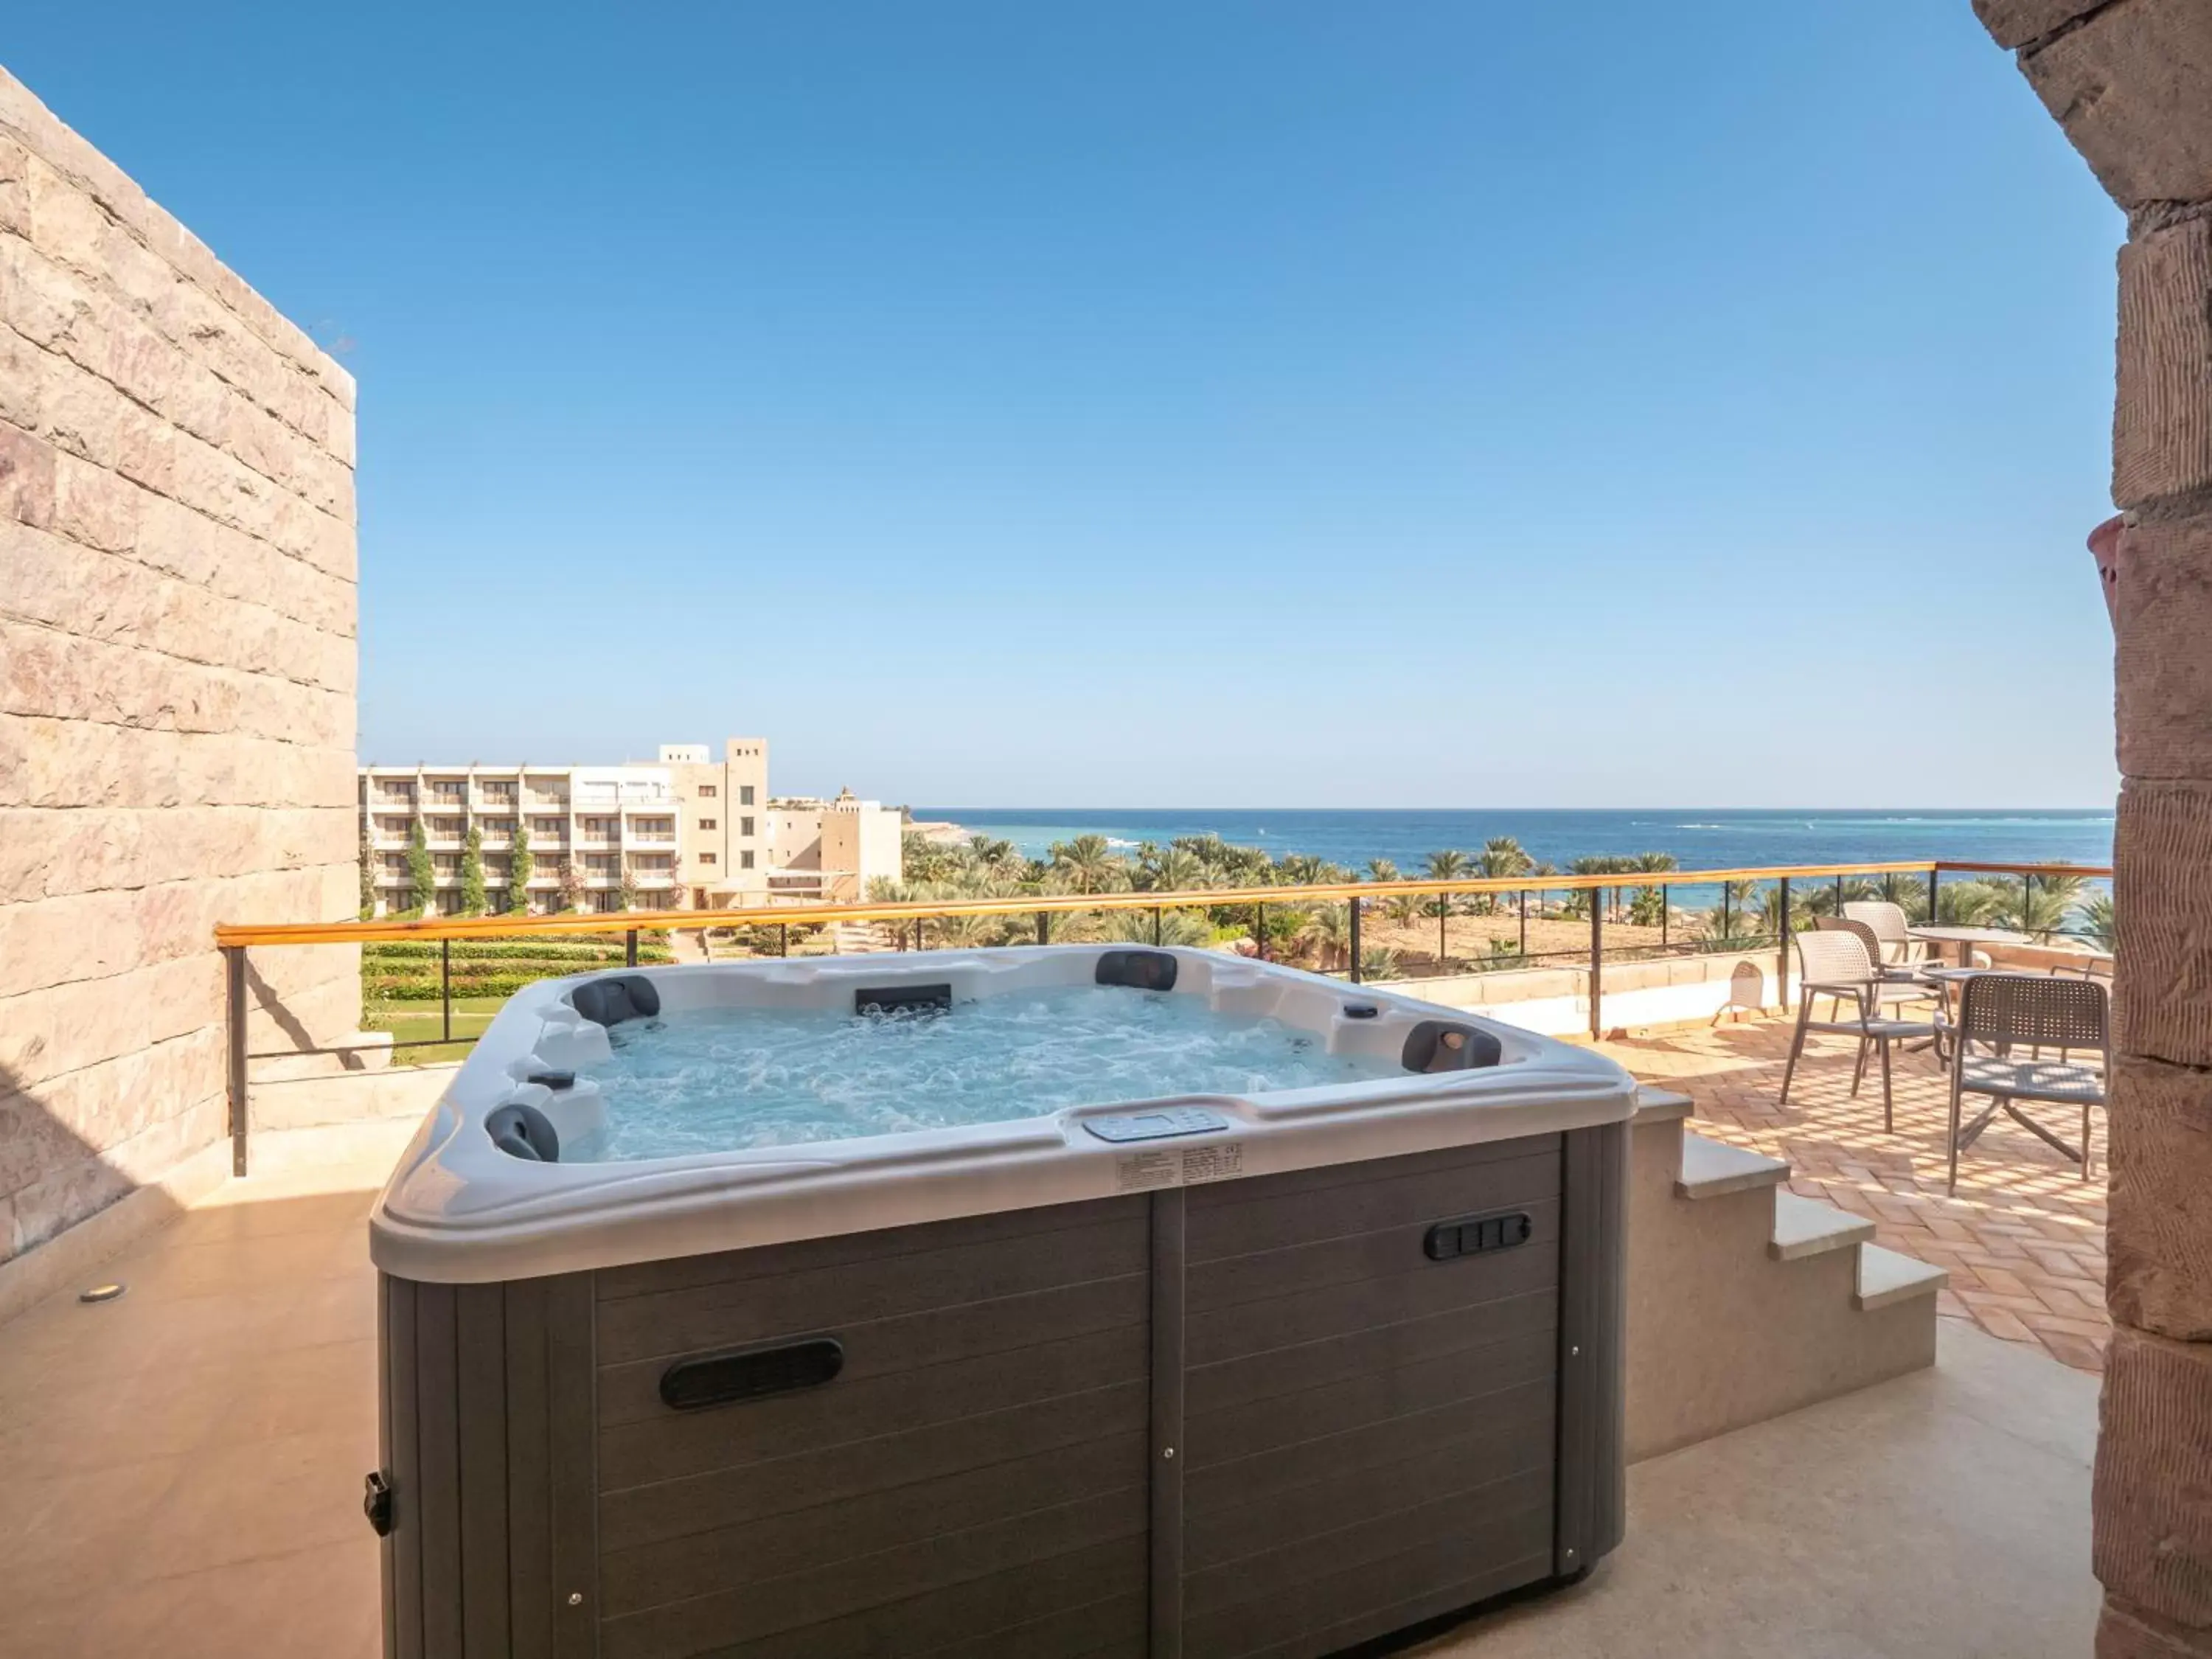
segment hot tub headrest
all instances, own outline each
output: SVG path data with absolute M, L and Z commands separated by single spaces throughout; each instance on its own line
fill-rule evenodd
M 1116 950 L 1103 952 L 1096 963 L 1095 983 L 1103 986 L 1120 986 L 1159 992 L 1172 991 L 1177 979 L 1178 959 L 1169 952 L 1141 950 Z
M 1401 1054 L 1401 1062 L 1408 1072 L 1431 1073 L 1491 1066 L 1500 1063 L 1503 1048 L 1498 1038 L 1470 1025 L 1431 1020 L 1419 1022 L 1408 1031 Z
M 630 1018 L 658 1015 L 661 1003 L 656 988 L 649 979 L 641 975 L 626 975 L 589 980 L 570 992 L 568 1000 L 580 1016 L 608 1028 Z
M 522 1103 L 512 1103 L 495 1109 L 486 1119 L 485 1129 L 496 1146 L 511 1156 L 528 1161 L 559 1162 L 559 1141 L 557 1133 L 549 1118 L 536 1107 Z

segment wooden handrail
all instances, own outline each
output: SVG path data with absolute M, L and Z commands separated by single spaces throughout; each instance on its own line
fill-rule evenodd
M 2109 878 L 2114 874 L 2112 866 L 2057 863 L 2009 864 L 1972 861 L 1937 860 L 1934 866 L 1936 872 L 1996 873 L 2038 877 Z
M 218 924 L 215 943 L 224 947 L 622 933 L 635 930 L 908 921 L 941 917 L 1193 908 L 1216 906 L 1312 902 L 1421 895 L 1468 895 L 1577 891 L 1838 876 L 1923 875 L 1940 869 L 2027 869 L 2033 872 L 2100 873 L 2085 866 L 1998 866 L 1911 860 L 1692 870 L 1627 871 L 1595 874 L 1421 879 L 1182 890 L 1026 895 L 1007 897 L 775 905 L 718 910 L 630 911 L 537 916 L 426 917 L 419 920 L 276 924 Z

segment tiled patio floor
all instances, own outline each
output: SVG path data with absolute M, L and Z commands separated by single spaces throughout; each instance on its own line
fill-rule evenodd
M 1873 1066 L 1857 1098 L 1849 1094 L 1854 1047 L 1845 1037 L 1813 1037 L 1785 1109 L 1777 1104 L 1791 1027 L 1778 1018 L 1611 1042 L 1605 1049 L 1644 1080 L 1684 1091 L 1697 1102 L 1692 1129 L 1790 1162 L 1792 1189 L 1872 1218 L 1879 1243 L 1949 1269 L 1952 1286 L 1940 1295 L 1940 1311 L 2011 1342 L 2035 1343 L 2069 1366 L 2100 1371 L 2110 1327 L 2105 1307 L 2104 1115 L 2095 1115 L 2091 1180 L 2024 1129 L 2001 1116 L 1961 1158 L 1957 1196 L 1945 1194 L 1947 1085 L 1929 1054 L 1897 1055 L 1895 1133 L 1883 1133 L 1879 1077 Z M 2043 1108 L 2040 1119 L 2070 1141 L 2080 1127 L 2074 1108 Z

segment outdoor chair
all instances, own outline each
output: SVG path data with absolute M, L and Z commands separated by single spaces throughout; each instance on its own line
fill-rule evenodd
M 1955 1192 L 1960 1152 L 1978 1138 L 2000 1110 L 2080 1166 L 2081 1181 L 2090 1175 L 2091 1108 L 2104 1104 L 2108 1042 L 2108 994 L 2101 983 L 2069 976 L 1991 972 L 1978 975 L 1964 984 L 1952 1048 L 1948 1191 Z M 2079 1147 L 2070 1145 L 2020 1109 L 2023 1101 L 2080 1106 L 2081 1119 Z M 1988 1097 L 1989 1106 L 1962 1128 L 1962 1097 L 1969 1093 Z M 2025 1048 L 2037 1054 L 2045 1046 L 2060 1049 L 2062 1060 L 2015 1059 L 2012 1051 Z M 2074 1063 L 2067 1057 L 2075 1050 L 2094 1050 L 2100 1058 L 2096 1066 Z
M 1841 919 L 1866 925 L 1876 940 L 1875 958 L 1886 979 L 1917 979 L 1920 967 L 1928 951 L 1925 943 L 1910 936 L 1907 915 L 1901 907 L 1889 901 L 1846 901 L 1841 907 Z
M 1941 986 L 1926 979 L 1917 967 L 1885 968 L 1881 957 L 1881 943 L 1875 929 L 1864 921 L 1846 917 L 1817 917 L 1815 926 L 1818 930 L 1845 933 L 1857 937 L 1875 967 L 1878 979 L 1873 991 L 1878 1010 L 1916 1002 L 1939 1003 L 1943 1000 Z
M 1852 1036 L 1859 1041 L 1850 1091 L 1855 1098 L 1862 1085 L 1869 1048 L 1878 1051 L 1882 1076 L 1885 1133 L 1894 1132 L 1891 1044 L 1900 1042 L 1935 1041 L 1942 1028 L 1939 1016 L 1923 1020 L 1883 1017 L 1879 995 L 1883 988 L 1877 966 L 1860 933 L 1838 927 L 1798 933 L 1793 939 L 1799 969 L 1798 1015 L 1779 1100 L 1786 1107 L 1795 1070 L 1808 1033 L 1816 1030 Z M 1817 997 L 1831 999 L 1831 1019 L 1813 1018 Z M 1846 1001 L 1856 1013 L 1842 1018 Z

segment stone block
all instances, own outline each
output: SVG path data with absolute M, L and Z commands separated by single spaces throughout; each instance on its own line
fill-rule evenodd
M 27 173 L 31 161 L 30 153 L 19 143 L 0 134 L 0 232 L 28 240 L 30 230 Z
M 2155 1334 L 2186 1341 L 2212 1340 L 2212 1073 L 2122 1054 L 2112 1064 L 2109 1112 L 2108 1296 L 2115 1318 Z
M 127 552 L 135 546 L 141 489 L 119 475 L 70 454 L 56 451 L 52 531 L 61 538 L 100 551 Z
M 33 155 L 25 170 L 24 185 L 28 207 L 30 242 L 53 262 L 96 281 L 106 274 L 105 245 L 111 221 L 94 201 L 42 157 Z
M 96 466 L 111 469 L 115 466 L 124 410 L 130 405 L 106 381 L 60 356 L 43 355 L 44 384 L 40 396 L 40 433 L 57 450 L 79 458 Z
M 192 957 L 150 965 L 115 977 L 46 988 L 0 1003 L 0 1088 L 32 1089 L 61 1076 L 179 1036 L 222 1019 L 222 978 L 218 954 L 208 951 Z
M 2032 86 L 2109 193 L 2126 209 L 2212 199 L 2212 101 L 2202 91 L 2212 80 L 2212 9 L 2199 0 L 2131 0 L 2110 7 L 2022 58 L 2022 67 Z
M 1974 10 L 1997 45 L 2010 50 L 2022 47 L 2104 4 L 2106 0 L 1974 0 Z
M 2163 1619 L 2121 1598 L 2107 1596 L 2095 1635 L 2094 1659 L 2205 1659 L 2212 1655 L 2212 1631 L 2191 1630 Z
M 35 343 L 98 374 L 110 351 L 106 321 L 110 313 L 121 310 L 118 302 L 102 301 L 81 278 L 57 265 L 24 240 L 0 234 L 0 295 L 6 295 L 6 322 Z
M 2121 1052 L 2191 1066 L 2212 1067 L 2212 784 L 2137 781 L 2124 786 L 2115 835 L 2115 884 L 2127 949 L 2122 963 L 2124 992 L 2115 1008 L 2115 1047 Z
M 0 423 L 0 521 L 10 520 L 41 530 L 52 529 L 55 520 L 58 491 L 56 456 L 52 447 L 40 439 L 9 423 Z
M 137 894 L 108 890 L 0 907 L 0 996 L 15 996 L 36 989 L 83 980 L 109 978 L 144 964 L 138 930 L 138 902 Z
M 2212 1626 L 2212 1345 L 2172 1341 L 2119 1325 L 2108 1348 L 2093 1498 L 2093 1570 L 2110 1591 L 2164 1620 L 2198 1629 Z
M 50 356 L 0 319 L 0 421 L 31 433 L 41 430 L 40 408 L 45 377 L 45 364 Z
M 2127 778 L 2212 781 L 2212 651 L 2205 644 L 2212 639 L 2212 514 L 2178 520 L 2146 520 L 2124 532 L 2113 599 L 2119 768 Z
M 2199 219 L 2140 236 L 2124 247 L 2119 256 L 2119 310 L 2112 494 L 2116 502 L 2127 508 L 2212 484 L 2212 221 Z

